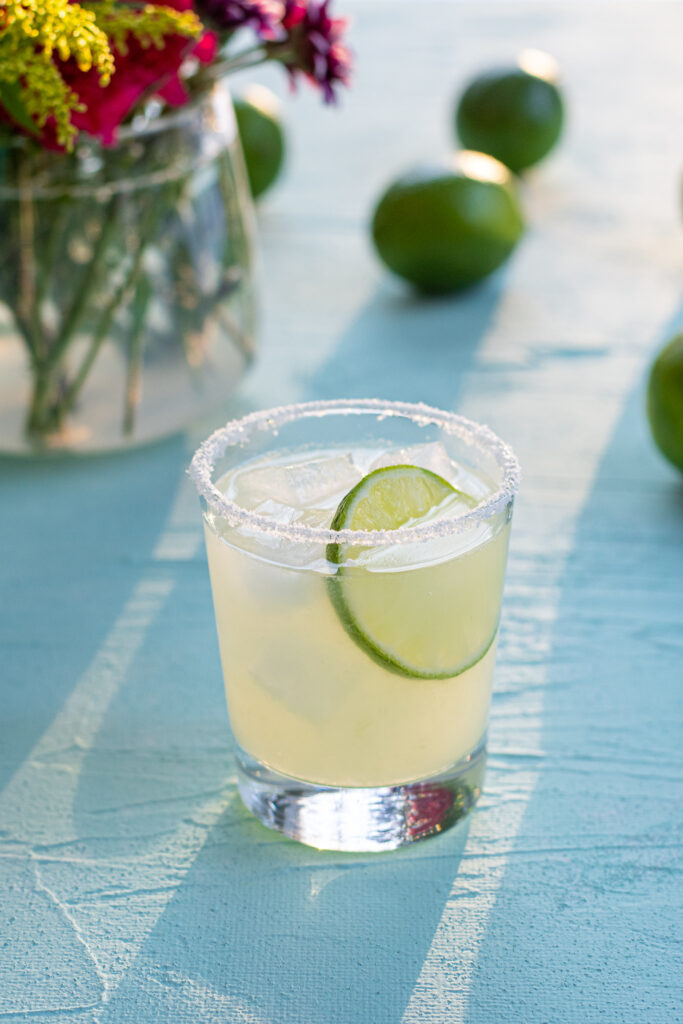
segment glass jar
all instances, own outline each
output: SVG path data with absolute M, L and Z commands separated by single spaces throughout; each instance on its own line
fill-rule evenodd
M 92 139 L 80 141 L 74 154 L 55 153 L 18 139 L 0 152 L 0 451 L 19 453 L 50 450 L 91 451 L 116 449 L 154 440 L 176 431 L 231 393 L 254 354 L 254 287 L 252 265 L 252 206 L 229 93 L 221 82 L 211 92 L 178 111 L 164 113 L 154 105 L 120 133 L 116 147 L 104 148 Z

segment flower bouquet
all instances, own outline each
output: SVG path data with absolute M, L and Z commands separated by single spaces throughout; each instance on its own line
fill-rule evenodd
M 19 450 L 50 447 L 98 449 L 149 439 L 181 426 L 195 410 L 226 394 L 250 358 L 253 344 L 253 288 L 251 270 L 249 200 L 225 75 L 269 60 L 283 64 L 293 81 L 304 75 L 321 90 L 326 101 L 334 100 L 336 86 L 347 81 L 351 59 L 342 41 L 344 22 L 329 15 L 329 1 L 301 0 L 0 0 L 0 320 L 0 448 Z

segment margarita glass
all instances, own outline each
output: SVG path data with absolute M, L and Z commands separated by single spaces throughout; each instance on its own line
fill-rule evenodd
M 190 470 L 202 499 L 208 559 L 229 713 L 235 739 L 239 791 L 246 806 L 265 824 L 307 844 L 329 849 L 386 850 L 440 832 L 468 813 L 480 793 L 485 763 L 485 740 L 512 507 L 519 469 L 513 452 L 487 428 L 456 415 L 424 406 L 371 400 L 342 400 L 295 405 L 252 414 L 217 431 L 196 451 Z

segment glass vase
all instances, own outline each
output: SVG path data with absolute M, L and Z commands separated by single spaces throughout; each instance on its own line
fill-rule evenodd
M 164 114 L 153 107 L 121 132 L 116 147 L 104 148 L 91 139 L 71 154 L 52 152 L 22 140 L 0 150 L 0 352 L 0 452 L 24 453 L 51 450 L 88 451 L 111 450 L 154 440 L 174 432 L 230 395 L 254 354 L 254 288 L 252 264 L 252 208 L 229 92 L 221 82 L 210 93 L 178 111 Z

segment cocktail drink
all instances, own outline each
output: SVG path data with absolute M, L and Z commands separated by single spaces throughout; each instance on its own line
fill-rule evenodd
M 441 831 L 469 810 L 479 794 L 484 768 L 486 731 L 513 498 L 519 474 L 514 454 L 488 430 L 457 416 L 420 406 L 374 401 L 341 401 L 295 406 L 249 416 L 218 431 L 196 453 L 191 470 L 203 498 L 206 544 L 230 719 L 236 741 L 239 788 L 246 805 L 267 825 L 318 847 L 357 850 L 390 848 Z

